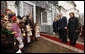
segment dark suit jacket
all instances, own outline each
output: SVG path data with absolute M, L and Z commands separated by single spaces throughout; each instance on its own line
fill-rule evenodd
M 78 32 L 75 31 L 79 29 L 79 25 L 78 18 L 76 17 L 72 17 L 74 18 L 69 18 L 68 25 L 68 32 L 69 38 L 76 39 L 78 39 L 79 30 Z
M 58 26 L 60 29 L 64 29 L 65 26 L 67 26 L 67 18 L 65 16 L 63 17 L 62 18 L 58 20 Z

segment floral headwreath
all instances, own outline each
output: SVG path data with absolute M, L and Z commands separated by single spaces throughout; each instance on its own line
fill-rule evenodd
M 8 11 L 12 11 L 9 9 L 4 10 L 7 12 Z
M 16 20 L 16 16 L 14 16 L 13 15 L 12 20 Z

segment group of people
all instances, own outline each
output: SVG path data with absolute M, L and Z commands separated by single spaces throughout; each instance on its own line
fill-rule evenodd
M 38 23 L 37 21 L 34 25 L 34 21 L 33 23 L 31 12 L 30 14 L 29 12 L 27 16 L 20 17 L 22 16 L 17 15 L 19 16 L 16 16 L 16 13 L 11 11 L 10 9 L 6 9 L 6 14 L 2 14 L 2 9 L 1 12 L 1 43 L 2 41 L 1 46 L 1 52 L 11 52 L 18 53 L 23 52 L 25 46 L 26 47 L 32 47 L 31 44 L 36 41 L 39 40 L 40 34 L 40 28 Z M 69 19 L 67 24 L 67 17 L 63 16 L 62 13 L 60 14 L 54 19 L 53 24 L 53 31 L 56 35 L 59 34 L 59 38 L 63 43 L 67 43 L 67 35 L 70 41 L 70 45 L 74 46 L 76 45 L 76 41 L 78 38 L 79 30 L 78 32 L 79 26 L 78 18 L 76 17 L 75 16 L 74 12 L 70 12 L 72 13 L 69 13 L 70 18 Z M 67 33 L 68 31 L 68 35 Z
M 5 13 L 6 11 L 6 14 L 2 14 L 2 9 L 1 12 L 1 52 L 5 52 L 16 53 L 22 53 L 25 47 L 33 47 L 30 45 L 34 42 L 38 41 L 40 36 L 40 30 L 38 22 L 37 21 L 34 25 L 34 22 L 33 22 L 31 13 L 27 13 L 29 14 L 26 16 L 21 17 L 21 16 L 18 15 L 18 16 L 15 15 L 17 14 L 9 9 L 6 9 Z
M 76 18 L 74 12 L 70 12 L 69 15 L 70 17 L 67 24 L 67 17 L 65 15 L 64 17 L 62 13 L 58 14 L 58 16 L 54 19 L 53 24 L 53 31 L 55 35 L 59 35 L 59 39 L 64 43 L 65 43 L 69 42 L 67 40 L 69 37 L 70 43 L 69 45 L 75 46 L 76 44 L 76 42 L 78 38 L 79 32 L 80 34 L 79 29 L 79 22 L 77 16 Z

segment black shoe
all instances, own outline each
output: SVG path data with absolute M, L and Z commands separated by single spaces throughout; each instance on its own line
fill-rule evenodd
M 62 39 L 60 36 L 59 39 Z
M 28 42 L 27 47 L 32 47 L 30 43 L 29 44 Z
M 29 45 L 24 45 L 24 49 L 25 48 Z
M 33 47 L 31 45 L 28 46 Z
M 38 41 L 38 39 L 34 40 L 37 41 Z
M 36 41 L 34 40 L 30 41 L 33 43 Z
M 72 46 L 75 46 L 77 44 L 72 44 Z
M 27 43 L 30 44 L 32 44 L 32 42 Z
M 35 40 L 31 40 L 31 43 L 35 42 L 33 41 Z
M 33 47 L 30 45 L 26 46 L 29 47 Z
M 67 41 L 63 41 L 63 43 L 67 43 Z
M 71 43 L 68 45 L 73 45 Z
M 35 42 L 39 40 L 35 39 L 32 41 Z

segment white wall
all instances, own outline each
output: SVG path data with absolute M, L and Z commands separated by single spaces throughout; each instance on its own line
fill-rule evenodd
M 67 12 L 65 9 L 61 8 L 61 13 L 64 15 L 62 16 L 66 16 Z
M 52 19 L 51 21 L 52 16 L 51 18 L 51 12 L 49 11 L 47 11 L 47 24 L 50 25 L 51 25 L 52 21 L 51 23 Z
M 17 8 L 15 4 L 15 1 L 6 1 L 7 3 L 7 8 L 12 10 L 12 11 L 16 13 L 16 17 L 17 15 Z
M 80 26 L 84 25 L 84 13 L 79 13 L 80 17 L 79 18 L 79 22 L 81 25 Z
M 69 9 L 74 7 L 75 6 L 71 4 L 66 1 L 59 1 L 59 5 L 60 5 L 66 9 Z

